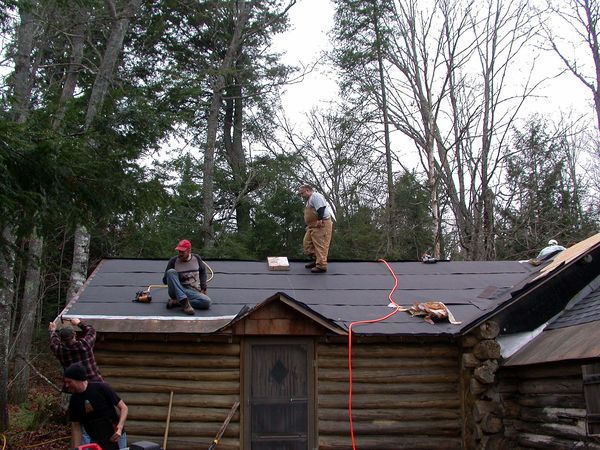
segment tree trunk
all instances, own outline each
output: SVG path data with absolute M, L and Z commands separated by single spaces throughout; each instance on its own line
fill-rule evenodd
M 87 132 L 91 126 L 102 106 L 112 80 L 119 55 L 122 49 L 125 35 L 129 27 L 130 20 L 137 12 L 141 4 L 141 0 L 130 0 L 120 15 L 116 15 L 115 8 L 111 0 L 107 0 L 108 8 L 114 19 L 101 64 L 95 78 L 87 107 L 84 128 Z M 67 295 L 67 303 L 71 300 L 83 284 L 87 276 L 90 235 L 85 225 L 77 224 L 74 240 L 74 250 L 69 289 Z
M 241 86 L 234 77 L 232 81 L 233 85 L 228 88 L 227 97 L 225 102 L 224 131 L 223 137 L 226 156 L 232 171 L 234 182 L 233 192 L 237 200 L 235 205 L 237 229 L 239 233 L 243 233 L 249 230 L 250 224 L 250 211 L 247 198 L 248 184 L 248 178 L 246 156 L 242 144 L 243 132 L 243 106 Z
M 25 280 L 23 296 L 20 302 L 20 321 L 15 341 L 14 367 L 13 371 L 14 375 L 9 396 L 12 403 L 20 404 L 26 401 L 29 388 L 29 366 L 27 362 L 30 358 L 31 345 L 34 333 L 41 272 L 40 268 L 43 245 L 43 238 L 38 235 L 34 228 L 29 241 L 27 270 Z
M 113 16 L 114 19 L 103 57 L 94 81 L 87 108 L 85 120 L 85 130 L 89 129 L 101 108 L 113 77 L 118 58 L 123 46 L 124 37 L 129 27 L 130 20 L 137 12 L 141 4 L 141 0 L 130 0 L 127 4 L 122 13 L 118 16 Z M 114 6 L 110 0 L 109 5 L 109 9 L 114 14 Z
M 592 91 L 593 95 L 598 129 L 600 132 L 600 45 L 598 37 L 598 16 L 597 11 L 592 10 L 593 6 L 593 2 L 583 1 L 587 25 L 586 35 L 590 38 L 589 46 L 592 53 L 592 58 L 594 62 L 595 75 L 594 84 L 592 84 Z
M 2 231 L 2 237 L 6 244 L 4 253 L 0 255 L 0 409 L 0 431 L 7 431 L 9 423 L 7 389 L 8 381 L 9 346 L 11 335 L 12 314 L 15 289 L 14 279 L 15 275 L 15 247 L 17 239 L 15 233 L 15 228 L 11 225 L 6 225 Z M 17 123 L 24 123 L 28 118 L 32 84 L 32 68 L 31 59 L 36 27 L 35 17 L 31 10 L 24 8 L 19 9 L 20 21 L 17 31 L 17 39 L 14 74 L 12 84 L 13 93 L 12 116 Z
M 248 14 L 244 0 L 238 1 L 238 14 L 233 34 L 228 48 L 215 77 L 212 83 L 212 97 L 209 110 L 207 128 L 207 140 L 204 154 L 203 169 L 203 207 L 204 219 L 203 223 L 204 245 L 205 250 L 212 248 L 214 244 L 214 236 L 213 221 L 215 212 L 213 200 L 214 184 L 214 157 L 215 153 L 219 114 L 223 93 L 226 83 L 225 75 L 233 66 L 234 62 L 234 58 L 237 53 L 240 46 L 244 27 L 248 18 Z
M 76 86 L 84 52 L 85 32 L 87 24 L 88 10 L 73 4 L 74 9 L 73 18 L 75 25 L 72 31 L 72 36 L 71 55 L 69 65 L 66 70 L 61 96 L 59 100 L 59 105 L 52 123 L 53 130 L 59 129 L 66 112 L 68 102 L 72 99 Z
M 15 254 L 14 247 L 17 239 L 11 226 L 6 226 L 2 231 L 2 238 L 6 243 L 5 247 L 6 251 L 0 254 L 0 432 L 4 431 L 8 429 L 8 402 L 7 395 L 8 373 L 8 354 L 11 331 L 11 321 L 14 293 L 14 270 Z
M 70 283 L 66 298 L 67 305 L 72 300 L 84 283 L 87 277 L 89 255 L 90 235 L 85 226 L 81 225 L 78 225 L 74 237 L 74 247 L 72 264 L 70 276 Z
M 395 195 L 395 190 L 392 161 L 392 157 L 390 139 L 388 111 L 387 98 L 382 49 L 382 38 L 379 26 L 379 12 L 377 8 L 377 1 L 374 1 L 373 22 L 375 34 L 378 71 L 379 77 L 379 88 L 381 91 L 381 107 L 383 118 L 385 152 L 386 168 L 388 195 L 387 208 L 387 223 L 388 229 L 386 235 L 386 241 L 387 253 L 389 256 L 395 247 L 396 239 L 396 230 L 394 224 L 396 204 Z
M 19 123 L 24 123 L 28 115 L 32 85 L 31 80 L 31 58 L 35 33 L 36 25 L 34 14 L 30 11 L 25 9 L 20 9 L 20 23 L 17 30 L 17 49 L 15 59 L 15 66 L 13 82 L 13 90 L 14 100 L 12 105 L 14 120 Z

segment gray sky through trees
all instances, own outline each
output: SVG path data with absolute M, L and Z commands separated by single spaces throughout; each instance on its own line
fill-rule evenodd
M 296 65 L 309 65 L 316 60 L 320 54 L 331 47 L 327 34 L 333 24 L 334 4 L 328 0 L 299 0 L 290 12 L 291 29 L 275 38 L 274 42 L 278 50 L 287 52 L 283 62 Z M 581 115 L 593 116 L 593 101 L 587 89 L 569 73 L 565 73 L 547 81 L 539 90 L 536 97 L 529 100 L 524 110 L 525 115 L 536 114 L 558 121 L 560 117 L 570 115 L 574 118 Z M 282 100 L 286 114 L 299 124 L 305 122 L 302 116 L 313 107 L 325 106 L 327 102 L 338 98 L 335 77 L 331 72 L 331 68 L 322 63 L 301 82 L 286 87 Z M 540 49 L 536 64 L 537 76 L 554 77 L 563 70 L 560 59 L 553 53 Z M 585 48 L 575 48 L 574 52 L 581 53 L 580 63 L 589 58 Z M 528 69 L 524 67 L 521 75 L 526 78 Z M 534 58 L 531 53 L 527 58 Z

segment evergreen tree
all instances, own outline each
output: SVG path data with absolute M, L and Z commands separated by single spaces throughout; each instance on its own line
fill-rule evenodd
M 504 201 L 498 220 L 498 254 L 501 259 L 528 259 L 533 257 L 545 246 L 550 239 L 555 239 L 566 246 L 585 238 L 593 232 L 595 226 L 590 216 L 580 203 L 579 197 L 573 194 L 582 188 L 576 186 L 580 181 L 571 177 L 567 169 L 567 160 L 573 155 L 569 150 L 567 141 L 563 133 L 549 134 L 548 124 L 539 118 L 531 118 L 523 130 L 515 130 L 513 144 L 507 157 L 507 177 L 500 201 Z

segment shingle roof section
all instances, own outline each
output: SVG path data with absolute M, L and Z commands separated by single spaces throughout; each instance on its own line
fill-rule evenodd
M 279 292 L 345 330 L 351 322 L 378 318 L 390 313 L 388 295 L 394 284 L 394 278 L 382 262 L 330 262 L 327 274 L 313 274 L 304 267 L 304 262 L 290 262 L 290 271 L 268 271 L 266 261 L 206 261 L 214 272 L 214 278 L 207 286 L 214 305 L 207 311 L 197 311 L 195 316 L 185 316 L 180 309 L 169 310 L 165 308 L 167 293 L 165 288 L 152 289 L 152 303 L 133 303 L 135 293 L 151 285 L 160 284 L 167 260 L 105 259 L 88 280 L 80 295 L 64 312 L 67 316 L 80 317 L 88 319 L 101 318 L 114 321 L 125 318 L 147 321 L 172 321 L 171 330 L 178 331 L 178 320 L 197 321 L 218 319 L 225 323 L 233 318 L 246 306 L 252 309 Z M 493 310 L 505 300 L 510 299 L 510 289 L 529 277 L 532 269 L 530 265 L 517 262 L 441 262 L 434 264 L 425 264 L 418 262 L 396 262 L 389 265 L 398 278 L 398 287 L 393 296 L 396 303 L 408 307 L 414 302 L 438 301 L 446 304 L 461 325 L 453 325 L 445 321 L 432 325 L 405 312 L 399 312 L 384 322 L 354 327 L 354 333 L 397 335 L 457 335 L 470 324 Z M 215 330 L 206 326 L 197 330 L 208 332 Z M 95 325 L 102 332 L 102 326 Z
M 600 295 L 599 278 L 588 286 L 596 286 L 591 288 L 589 293 L 585 294 L 569 308 L 565 310 L 550 323 L 546 327 L 539 335 L 502 364 L 506 366 L 517 366 L 552 362 L 598 358 L 600 354 L 600 330 L 598 326 L 600 319 Z
M 600 321 L 600 286 L 588 294 L 562 313 L 545 328 L 549 330 Z

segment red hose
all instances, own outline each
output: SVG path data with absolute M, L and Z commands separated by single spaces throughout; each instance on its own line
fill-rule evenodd
M 395 274 L 387 262 L 382 259 L 377 260 L 383 262 L 390 272 L 394 279 L 394 285 L 388 296 L 390 303 L 394 305 L 395 309 L 388 314 L 380 318 L 375 319 L 351 322 L 349 326 L 348 343 L 348 359 L 349 381 L 349 390 L 348 407 L 350 431 L 352 445 L 352 449 L 356 450 L 352 414 L 352 388 L 353 384 L 352 371 L 352 330 L 353 326 L 374 323 L 383 321 L 397 313 L 400 307 L 393 299 L 392 296 L 398 285 L 398 280 Z

